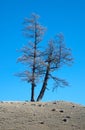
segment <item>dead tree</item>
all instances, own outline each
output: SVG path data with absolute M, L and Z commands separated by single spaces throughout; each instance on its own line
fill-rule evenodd
M 45 47 L 43 52 L 43 49 L 40 49 L 40 46 L 39 46 L 43 39 L 43 36 L 45 32 L 46 28 L 41 25 L 38 20 L 39 20 L 39 16 L 35 14 L 32 14 L 30 18 L 25 18 L 24 23 L 23 22 L 24 26 L 23 33 L 26 38 L 28 39 L 28 43 L 25 45 L 20 49 L 21 55 L 22 56 L 18 57 L 17 62 L 19 62 L 25 65 L 25 67 L 24 71 L 21 72 L 16 74 L 16 76 L 20 77 L 22 80 L 27 82 L 31 84 L 31 101 L 35 101 L 35 97 L 34 99 L 35 93 L 35 85 L 36 87 L 38 83 L 39 85 L 39 82 L 42 78 L 42 84 L 41 89 L 38 96 L 36 101 L 40 101 L 42 99 L 47 88 L 48 83 L 49 79 L 51 79 L 55 82 L 55 86 L 53 88 L 54 91 L 56 87 L 64 86 L 68 86 L 68 82 L 66 80 L 62 79 L 61 79 L 56 75 L 57 71 L 65 65 L 72 65 L 73 60 L 71 52 L 71 49 L 67 48 L 65 43 L 64 40 L 64 36 L 60 33 L 55 36 L 55 38 L 50 40 L 47 45 L 46 50 Z
M 31 101 L 35 101 L 34 97 L 34 93 L 35 87 L 37 82 L 39 82 L 39 80 L 43 73 L 42 74 L 43 69 L 42 65 L 43 67 L 42 53 L 39 49 L 39 43 L 42 41 L 44 33 L 46 29 L 47 28 L 45 28 L 38 22 L 39 16 L 35 14 L 32 14 L 31 18 L 25 18 L 24 22 L 24 26 L 25 26 L 23 30 L 23 34 L 24 34 L 27 39 L 28 37 L 28 44 L 21 48 L 20 52 L 23 54 L 16 60 L 19 62 L 25 65 L 26 69 L 22 72 L 16 74 L 16 76 L 22 77 L 21 78 L 21 79 L 29 83 L 31 83 Z
M 49 79 L 53 79 L 55 82 L 55 86 L 53 87 L 53 91 L 56 87 L 63 86 L 68 86 L 68 82 L 63 79 L 58 78 L 57 76 L 53 76 L 54 72 L 56 75 L 56 71 L 58 70 L 65 65 L 71 65 L 73 61 L 73 59 L 71 53 L 71 49 L 67 48 L 64 42 L 64 37 L 61 33 L 57 35 L 56 35 L 55 39 L 50 40 L 48 43 L 48 47 L 45 52 L 45 63 L 47 64 L 46 67 L 44 79 L 42 87 L 38 97 L 37 96 L 37 101 L 39 101 L 43 98 L 45 91 L 47 87 L 47 84 Z

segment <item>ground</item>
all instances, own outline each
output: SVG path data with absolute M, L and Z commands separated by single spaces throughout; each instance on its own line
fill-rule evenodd
M 53 102 L 0 102 L 0 130 L 85 130 L 85 106 L 83 106 L 69 102 L 60 101 L 57 101 Z

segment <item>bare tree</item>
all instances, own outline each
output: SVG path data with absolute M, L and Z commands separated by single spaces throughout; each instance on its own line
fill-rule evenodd
M 17 62 L 20 62 L 26 66 L 26 70 L 25 70 L 22 72 L 16 74 L 16 76 L 22 77 L 21 78 L 21 79 L 28 82 L 29 83 L 31 83 L 31 101 L 35 101 L 34 96 L 34 92 L 37 81 L 38 83 L 40 78 L 43 74 L 43 67 L 42 67 L 44 63 L 43 62 L 42 57 L 42 53 L 39 49 L 39 43 L 42 41 L 44 33 L 46 29 L 47 28 L 45 28 L 38 22 L 39 16 L 35 14 L 33 14 L 32 13 L 31 18 L 25 18 L 24 22 L 24 26 L 25 26 L 23 30 L 23 32 L 26 38 L 27 37 L 29 39 L 28 42 L 28 44 L 21 48 L 20 52 L 23 54 L 17 59 Z
M 57 87 L 60 86 L 68 86 L 68 82 L 63 79 L 61 79 L 56 76 L 52 76 L 54 75 L 53 74 L 55 75 L 54 72 L 56 73 L 56 71 L 62 67 L 64 65 L 71 65 L 73 61 L 72 55 L 71 54 L 71 50 L 68 48 L 66 46 L 64 42 L 64 38 L 63 34 L 59 33 L 61 34 L 57 34 L 55 38 L 55 39 L 50 40 L 48 43 L 48 47 L 45 51 L 44 61 L 47 65 L 46 66 L 44 79 L 43 84 L 41 90 L 37 99 L 37 101 L 39 101 L 43 98 L 45 91 L 47 87 L 47 84 L 49 79 L 53 79 L 55 82 L 55 87 L 54 85 L 53 90 Z
M 42 99 L 47 88 L 48 83 L 49 79 L 51 79 L 53 80 L 55 84 L 53 88 L 54 91 L 56 87 L 68 86 L 68 82 L 64 79 L 59 78 L 56 74 L 58 70 L 64 66 L 65 65 L 72 65 L 73 60 L 71 52 L 71 49 L 67 48 L 65 42 L 64 43 L 64 38 L 63 34 L 60 33 L 56 35 L 54 39 L 49 40 L 48 45 L 47 43 L 47 48 L 42 51 L 39 46 L 43 39 L 43 36 L 45 32 L 46 28 L 41 25 L 38 21 L 39 20 L 39 16 L 35 14 L 32 14 L 30 18 L 25 18 L 24 23 L 24 27 L 23 32 L 24 36 L 28 39 L 28 44 L 24 46 L 20 49 L 21 55 L 22 56 L 18 57 L 17 62 L 19 62 L 25 65 L 25 70 L 22 72 L 16 74 L 16 76 L 20 77 L 22 80 L 27 82 L 31 84 L 31 101 L 35 101 L 34 94 L 35 96 L 35 85 L 36 87 L 42 79 L 42 86 L 36 101 L 40 101 Z

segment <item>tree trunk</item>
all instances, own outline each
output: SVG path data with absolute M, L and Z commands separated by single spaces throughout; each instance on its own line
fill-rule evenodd
M 32 102 L 36 101 L 34 99 L 34 91 L 35 85 L 36 84 L 32 83 L 31 94 L 31 102 Z
M 34 77 L 35 73 L 35 57 L 36 57 L 34 52 L 34 59 L 33 68 L 32 72 L 33 70 L 32 74 L 33 72 L 32 77 L 32 82 L 31 95 L 31 101 L 34 102 L 35 100 L 34 99 L 34 95 L 35 85 L 36 87 L 35 82 L 35 75 Z
M 39 101 L 43 98 L 46 88 L 49 76 L 50 67 L 50 63 L 47 68 L 44 80 L 41 90 L 37 99 L 37 101 Z
M 32 90 L 31 95 L 31 101 L 34 102 L 35 101 L 34 96 L 34 90 L 36 85 L 35 84 L 35 74 L 36 66 L 35 68 L 36 62 L 35 58 L 36 60 L 36 22 L 35 24 L 35 37 L 34 48 L 34 52 L 33 61 L 34 59 L 33 63 L 32 76 L 32 86 L 31 90 L 32 88 L 31 92 Z

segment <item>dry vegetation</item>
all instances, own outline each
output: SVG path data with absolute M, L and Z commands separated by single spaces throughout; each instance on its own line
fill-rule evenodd
M 45 103 L 39 102 L 34 102 L 36 103 L 30 102 L 0 102 L 0 130 L 85 130 L 85 107 L 83 106 L 72 103 L 60 101 L 56 101 L 58 102 L 43 102 Z

